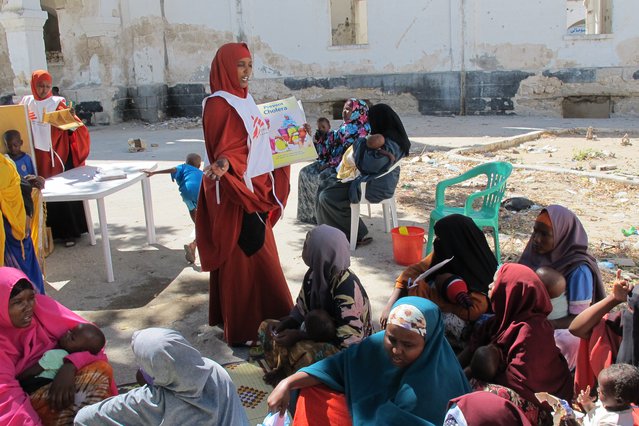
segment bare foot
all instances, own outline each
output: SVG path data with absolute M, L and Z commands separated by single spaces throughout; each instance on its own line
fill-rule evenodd
M 195 246 L 192 242 L 191 244 L 185 244 L 184 247 L 185 254 L 185 258 L 187 262 L 192 264 L 195 263 Z

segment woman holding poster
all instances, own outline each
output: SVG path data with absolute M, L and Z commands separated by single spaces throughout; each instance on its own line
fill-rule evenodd
M 37 70 L 32 73 L 31 84 L 32 95 L 25 96 L 20 102 L 28 107 L 35 152 L 35 157 L 38 175 L 46 179 L 70 169 L 83 165 L 90 153 L 90 137 L 87 128 L 82 125 L 74 130 L 63 130 L 44 122 L 44 114 L 67 109 L 64 98 L 52 95 L 52 77 L 46 70 Z M 87 232 L 87 225 L 82 201 L 73 201 L 69 202 L 47 202 L 47 226 L 51 227 L 53 238 L 64 240 L 66 247 L 75 246 L 75 241 L 83 233 Z M 82 123 L 76 115 L 72 116 L 77 122 Z
M 219 48 L 211 65 L 210 82 L 212 94 L 203 101 L 203 126 L 206 150 L 211 165 L 205 172 L 201 188 L 196 218 L 196 239 L 203 271 L 210 271 L 209 325 L 224 324 L 224 339 L 232 345 L 256 340 L 259 323 L 266 318 L 279 318 L 288 314 L 294 305 L 280 264 L 272 228 L 279 218 L 288 196 L 290 168 L 284 167 L 274 170 L 267 125 L 248 91 L 249 79 L 252 72 L 252 61 L 250 51 L 245 43 L 228 43 Z

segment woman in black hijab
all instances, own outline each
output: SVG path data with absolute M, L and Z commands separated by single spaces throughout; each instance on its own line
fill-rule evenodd
M 344 154 L 342 161 L 338 167 L 337 177 L 331 183 L 320 188 L 316 214 L 318 224 L 327 224 L 339 229 L 350 238 L 350 223 L 351 219 L 350 204 L 359 202 L 361 198 L 361 183 L 366 181 L 366 198 L 373 204 L 392 197 L 399 179 L 400 168 L 396 167 L 388 172 L 398 161 L 409 153 L 410 143 L 400 118 L 390 106 L 383 104 L 378 104 L 370 108 L 368 117 L 371 128 L 371 136 L 357 140 Z M 357 239 L 358 245 L 371 243 L 372 238 L 366 237 L 368 230 L 360 218 Z
M 400 274 L 396 281 L 394 290 L 380 318 L 381 327 L 385 327 L 389 309 L 398 298 L 409 295 L 427 298 L 438 305 L 443 314 L 447 335 L 452 343 L 459 343 L 463 329 L 468 323 L 476 320 L 489 310 L 488 287 L 492 281 L 498 266 L 497 261 L 487 242 L 483 232 L 477 227 L 471 218 L 458 214 L 452 214 L 441 219 L 436 223 L 434 229 L 436 237 L 433 246 L 433 250 L 428 256 L 418 263 L 410 266 Z M 444 278 L 443 283 L 452 282 L 448 277 L 452 275 L 466 284 L 471 305 L 467 306 L 460 305 L 456 300 L 448 300 L 439 278 Z M 426 279 L 417 281 L 418 277 L 434 265 L 451 258 L 451 260 Z

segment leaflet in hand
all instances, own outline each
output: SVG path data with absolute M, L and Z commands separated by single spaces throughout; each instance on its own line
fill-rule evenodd
M 73 115 L 69 108 L 60 110 L 44 114 L 42 121 L 49 124 L 62 130 L 74 130 L 84 125 L 82 122 L 78 122 Z
M 424 280 L 435 273 L 436 272 L 452 260 L 453 260 L 454 256 L 452 257 L 444 260 L 434 265 L 424 272 L 417 277 L 414 282 L 421 281 L 419 280 Z
M 300 103 L 293 97 L 257 105 L 269 128 L 269 136 L 274 165 L 277 168 L 299 162 L 314 160 L 317 156 L 311 135 L 307 134 L 306 130 L 303 126 L 306 122 L 306 117 Z

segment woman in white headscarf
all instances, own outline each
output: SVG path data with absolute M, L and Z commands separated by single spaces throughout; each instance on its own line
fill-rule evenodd
M 146 377 L 152 378 L 152 383 L 87 407 L 79 411 L 75 419 L 75 425 L 175 425 L 186 424 L 209 425 L 249 425 L 247 417 L 239 399 L 236 389 L 228 374 L 220 365 L 209 359 L 204 357 L 177 331 L 161 328 L 150 328 L 133 333 L 132 348 L 137 362 Z

